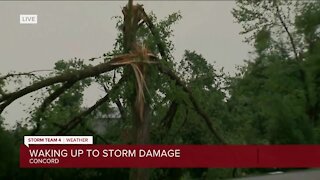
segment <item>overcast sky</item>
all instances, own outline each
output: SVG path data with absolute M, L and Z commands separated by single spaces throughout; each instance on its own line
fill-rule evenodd
M 69 59 L 74 57 L 85 58 L 96 57 L 112 49 L 112 46 L 117 33 L 115 26 L 116 20 L 112 20 L 111 17 L 121 15 L 121 9 L 126 3 L 126 1 L 103 1 L 89 2 L 84 1 L 74 2 L 61 1 L 57 2 L 48 1 L 38 2 L 7 2 L 0 1 L 0 17 L 2 17 L 0 32 L 0 73 L 3 74 L 13 71 L 18 71 L 25 72 L 42 69 L 52 69 L 55 62 L 60 59 Z M 202 54 L 209 62 L 215 63 L 218 68 L 224 67 L 226 72 L 234 74 L 236 65 L 242 65 L 244 59 L 246 59 L 251 48 L 246 44 L 242 42 L 243 37 L 238 34 L 241 30 L 241 26 L 235 23 L 231 13 L 232 8 L 235 6 L 235 1 L 141 1 L 146 12 L 153 11 L 157 16 L 160 19 L 174 12 L 180 11 L 183 18 L 173 27 L 174 31 L 173 41 L 176 49 L 174 55 L 176 59 L 181 59 L 185 49 L 194 50 L 198 53 Z M 7 108 L 5 113 L 6 123 L 12 124 L 17 121 L 21 121 L 27 115 L 22 112 L 22 108 L 17 101 Z M 19 14 L 38 14 L 38 24 L 34 25 L 20 25 L 19 20 Z M 93 104 L 99 95 L 92 95 L 91 90 L 87 91 L 85 99 L 87 104 Z M 27 101 L 26 97 L 21 101 Z

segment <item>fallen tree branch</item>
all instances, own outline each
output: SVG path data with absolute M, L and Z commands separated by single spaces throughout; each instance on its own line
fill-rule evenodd
M 189 98 L 191 102 L 194 107 L 196 112 L 200 115 L 205 122 L 211 133 L 216 137 L 219 142 L 223 144 L 227 144 L 226 142 L 218 132 L 213 126 L 212 124 L 212 120 L 209 117 L 203 110 L 198 103 L 192 93 L 192 92 L 178 76 L 172 71 L 171 70 L 160 63 L 159 63 L 157 64 L 156 64 L 159 71 L 164 74 L 168 76 L 170 79 L 175 81 L 177 85 L 181 86 L 184 92 L 185 91 L 189 96 Z
M 176 83 L 176 84 L 182 87 L 184 91 L 188 94 L 191 101 L 196 111 L 205 121 L 210 131 L 218 140 L 220 142 L 223 144 L 227 144 L 226 142 L 213 126 L 211 122 L 212 122 L 208 115 L 202 110 L 193 95 L 191 90 L 187 87 L 183 81 L 181 81 L 179 77 L 172 71 L 164 66 L 160 63 L 159 63 L 157 64 L 156 64 L 158 69 L 161 73 L 166 74 L 171 79 L 177 82 Z M 145 12 L 143 8 L 142 10 L 143 16 L 144 16 L 144 20 L 147 24 L 147 25 L 155 39 L 156 40 L 159 52 L 160 52 L 161 58 L 167 61 L 168 57 L 165 51 L 165 49 L 161 40 L 160 36 L 151 20 Z
M 156 43 L 157 41 L 157 46 L 160 54 L 162 58 L 163 59 L 167 60 L 168 58 L 167 54 L 165 52 L 165 48 L 161 40 L 161 38 L 159 32 L 157 31 L 155 26 L 152 21 L 146 13 L 142 7 L 141 12 L 144 18 L 144 22 L 146 23 L 148 27 L 151 32 L 151 33 L 155 39 Z
M 71 81 L 64 84 L 59 88 L 47 97 L 43 102 L 38 110 L 37 109 L 35 120 L 36 124 L 36 128 L 32 131 L 31 135 L 34 135 L 39 132 L 41 124 L 40 120 L 41 116 L 49 105 L 57 98 L 67 90 L 73 86 L 76 82 L 77 81 Z
M 120 62 L 127 61 L 127 59 L 132 59 L 136 58 L 140 56 L 139 54 L 124 54 L 126 55 L 119 56 L 112 59 L 111 61 L 97 65 L 92 67 L 88 67 L 82 70 L 78 70 L 71 72 L 64 73 L 60 75 L 43 80 L 35 83 L 20 90 L 4 95 L 0 98 L 0 114 L 2 113 L 4 109 L 14 101 L 19 98 L 27 94 L 38 90 L 47 86 L 53 85 L 53 84 L 66 82 L 71 81 L 78 81 L 89 77 L 98 76 L 98 75 L 112 70 L 125 65 L 126 64 L 118 63 Z
M 161 125 L 167 129 L 170 129 L 174 118 L 177 111 L 178 107 L 179 104 L 174 100 L 170 105 L 168 110 L 166 114 L 161 121 Z
M 119 111 L 121 115 L 121 119 L 124 121 L 122 122 L 126 121 L 126 115 L 125 110 L 120 100 L 117 98 L 115 101 L 116 104 Z
M 33 71 L 21 73 L 9 73 L 5 75 L 0 77 L 0 81 L 3 80 L 4 80 L 10 77 L 19 76 L 32 76 L 37 78 L 37 76 L 33 73 L 39 72 L 50 71 L 54 71 L 52 70 L 35 70 Z
M 119 81 L 104 97 L 100 99 L 92 106 L 86 110 L 82 112 L 78 115 L 76 116 L 72 119 L 66 124 L 61 128 L 62 129 L 55 134 L 58 135 L 64 135 L 68 133 L 70 131 L 80 123 L 82 122 L 83 118 L 90 114 L 96 109 L 103 104 L 108 100 L 109 100 L 109 97 L 112 92 L 118 90 L 118 89 L 124 80 L 125 80 L 124 75 Z
M 205 121 L 210 131 L 218 140 L 220 142 L 223 144 L 227 144 L 225 140 L 220 135 L 215 128 L 213 128 L 212 122 L 208 115 L 202 110 L 194 97 L 191 90 L 187 87 L 183 81 L 181 81 L 179 77 L 172 71 L 164 66 L 160 63 L 159 63 L 157 64 L 156 64 L 158 69 L 161 73 L 166 74 L 171 79 L 175 81 L 177 85 L 181 86 L 186 93 L 188 94 L 191 101 L 196 111 Z M 155 39 L 156 40 L 159 52 L 160 52 L 161 58 L 167 61 L 168 57 L 165 51 L 165 49 L 161 40 L 160 36 L 151 20 L 142 8 L 142 13 L 144 17 L 144 21 L 148 24 L 147 25 Z

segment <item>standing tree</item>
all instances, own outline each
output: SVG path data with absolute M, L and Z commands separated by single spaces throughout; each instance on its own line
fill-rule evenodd
M 176 98 L 169 101 L 170 103 L 160 123 L 165 130 L 170 129 L 177 111 L 178 106 L 192 106 L 195 113 L 199 115 L 214 138 L 213 142 L 218 143 L 226 144 L 226 142 L 222 137 L 216 128 L 213 127 L 213 121 L 200 105 L 189 86 L 174 72 L 174 64 L 169 53 L 170 47 L 170 43 L 165 41 L 167 28 L 162 29 L 156 26 L 153 21 L 155 18 L 146 14 L 142 5 L 138 4 L 134 5 L 132 0 L 129 0 L 128 4 L 122 9 L 123 17 L 123 21 L 119 27 L 122 31 L 116 43 L 117 49 L 100 57 L 89 59 L 93 61 L 102 57 L 105 61 L 97 65 L 86 65 L 79 59 L 75 59 L 69 63 L 61 61 L 56 63 L 55 71 L 47 77 L 39 77 L 34 72 L 26 73 L 8 74 L 0 78 L 0 113 L 14 101 L 26 95 L 47 88 L 47 95 L 43 100 L 40 97 L 41 105 L 32 111 L 32 123 L 35 122 L 35 127 L 31 133 L 34 135 L 40 133 L 42 129 L 46 129 L 55 134 L 62 135 L 69 133 L 80 125 L 84 126 L 84 122 L 93 112 L 101 107 L 107 102 L 109 103 L 114 102 L 117 106 L 123 120 L 132 119 L 132 140 L 128 143 L 141 144 L 150 144 L 150 128 L 152 116 L 155 116 L 152 107 L 161 106 L 157 100 L 163 99 Z M 83 110 L 80 106 L 82 101 L 82 91 L 93 82 L 102 85 L 107 94 L 96 102 L 93 106 Z M 5 89 L 6 80 L 23 76 L 31 77 L 33 81 L 30 85 L 12 92 Z M 149 174 L 147 169 L 132 169 L 130 175 L 130 179 L 149 179 Z M 204 87 L 197 90 L 208 89 L 213 89 L 212 84 L 215 77 L 211 77 L 204 81 Z M 168 18 L 167 24 L 162 24 L 162 26 L 168 26 L 175 22 L 180 16 L 175 14 Z M 165 96 L 170 94 L 172 86 L 176 86 L 175 93 L 182 94 L 183 97 Z M 189 57 L 202 60 L 193 53 L 186 53 Z M 95 134 L 94 130 L 86 128 L 87 132 Z M 155 99 L 150 97 L 159 97 L 164 95 L 164 98 Z M 62 113 L 67 115 L 63 118 L 59 117 Z M 114 71 L 113 76 L 111 75 L 110 71 Z M 159 80 L 164 83 L 159 85 Z M 71 119 L 66 122 L 66 117 Z M 209 66 L 204 63 L 204 67 Z M 57 127 L 59 130 L 54 132 Z M 116 93 L 121 91 L 120 95 Z M 74 116 L 75 112 L 79 114 Z M 59 119 L 65 119 L 60 122 Z M 106 142 L 103 138 L 104 137 L 99 137 Z M 50 121 L 49 125 L 46 121 Z

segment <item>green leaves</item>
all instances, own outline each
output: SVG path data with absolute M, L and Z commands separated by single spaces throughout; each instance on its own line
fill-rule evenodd
M 316 83 L 319 72 L 318 63 L 320 59 L 316 49 L 318 41 L 315 35 L 311 38 L 310 34 L 314 34 L 316 27 L 319 23 L 319 2 L 306 3 L 302 7 L 300 3 L 295 4 L 289 1 L 263 1 L 258 4 L 254 4 L 253 1 L 237 1 L 239 5 L 234 12 L 234 15 L 244 27 L 246 31 L 248 26 L 255 27 L 255 33 L 253 37 L 256 56 L 242 68 L 242 73 L 231 79 L 229 92 L 231 97 L 228 101 L 229 108 L 236 125 L 230 127 L 240 134 L 239 141 L 249 143 L 281 144 L 304 143 L 319 143 L 318 135 L 319 121 L 319 96 L 316 95 L 319 89 L 319 83 Z M 271 24 L 260 24 L 269 12 L 274 17 Z M 302 58 L 300 62 L 293 58 L 294 48 L 301 53 L 298 58 Z M 282 39 L 283 35 L 287 37 L 292 38 L 291 42 Z M 261 6 L 267 6 L 267 11 L 262 11 Z M 292 24 L 292 19 L 295 19 L 295 24 Z M 257 17 L 251 15 L 256 12 Z M 252 20 L 256 17 L 256 21 Z M 258 14 L 262 12 L 265 14 Z M 240 125 L 243 127 L 236 127 Z

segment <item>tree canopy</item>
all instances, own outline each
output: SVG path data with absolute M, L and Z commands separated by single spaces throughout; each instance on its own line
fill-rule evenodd
M 238 23 L 242 25 L 245 41 L 253 45 L 254 51 L 251 59 L 247 59 L 245 65 L 239 67 L 237 75 L 231 76 L 207 61 L 201 54 L 191 50 L 186 50 L 182 59 L 178 61 L 173 56 L 174 44 L 171 40 L 174 24 L 183 17 L 178 13 L 174 13 L 159 21 L 154 13 L 146 13 L 142 5 L 135 4 L 130 0 L 122 11 L 122 16 L 117 17 L 116 27 L 119 31 L 112 50 L 89 60 L 76 58 L 68 60 L 60 60 L 55 63 L 54 70 L 42 76 L 36 71 L 5 74 L 0 77 L 0 114 L 13 102 L 32 92 L 34 105 L 28 108 L 30 118 L 12 130 L 7 130 L 2 126 L 0 130 L 0 143 L 2 147 L 0 155 L 0 179 L 27 179 L 31 178 L 42 179 L 96 179 L 112 177 L 118 179 L 220 179 L 232 177 L 232 169 L 98 169 L 18 169 L 18 151 L 23 135 L 65 135 L 92 134 L 96 143 L 105 144 L 316 144 L 320 143 L 320 51 L 320 3 L 316 1 L 276 1 L 236 0 L 237 5 L 232 13 Z M 94 84 L 105 92 L 104 96 L 90 107 L 82 107 L 84 91 Z M 262 173 L 267 169 L 237 169 L 239 175 Z M 17 89 L 9 90 L 12 84 L 16 85 Z M 30 84 L 23 87 L 22 80 Z

